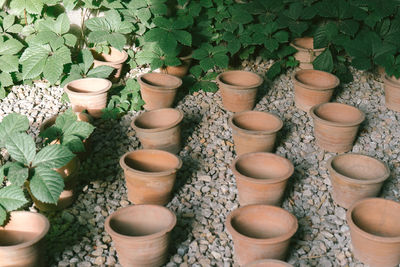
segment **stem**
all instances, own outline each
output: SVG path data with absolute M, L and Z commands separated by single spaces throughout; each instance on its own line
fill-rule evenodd
M 27 18 L 27 13 L 25 8 L 24 11 L 25 24 L 28 25 Z

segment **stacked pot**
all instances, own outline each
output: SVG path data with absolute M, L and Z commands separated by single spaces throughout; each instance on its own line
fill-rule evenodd
M 313 63 L 314 59 L 322 53 L 325 49 L 325 48 L 314 49 L 314 39 L 311 37 L 304 37 L 302 38 L 296 38 L 291 44 L 291 46 L 295 48 L 297 51 L 294 55 L 295 59 L 299 61 L 299 69 L 313 69 Z

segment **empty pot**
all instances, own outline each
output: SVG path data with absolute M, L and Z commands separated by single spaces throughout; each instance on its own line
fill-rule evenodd
M 321 54 L 325 49 L 326 48 L 314 49 L 313 38 L 311 37 L 304 37 L 302 38 L 296 38 L 290 45 L 295 48 L 296 48 L 298 52 L 296 52 L 294 56 L 296 60 L 300 61 L 299 68 L 302 69 L 313 69 L 313 64 L 312 64 L 315 58 Z
M 50 224 L 46 217 L 38 213 L 23 211 L 14 211 L 10 213 L 10 220 L 4 227 L 0 227 L 0 266 L 15 267 L 31 267 L 46 266 L 44 261 L 45 257 L 43 249 L 43 239 L 49 230 Z
M 241 155 L 233 161 L 231 168 L 235 176 L 237 185 L 240 205 L 242 206 L 250 204 L 266 204 L 279 206 L 281 204 L 288 179 L 290 178 L 294 171 L 294 166 L 288 159 L 272 153 L 262 152 L 255 152 Z
M 347 212 L 347 222 L 349 226 L 354 256 L 362 262 L 372 267 L 390 267 L 397 266 L 400 262 L 400 204 L 395 201 L 377 198 L 367 198 L 354 203 Z
M 176 224 L 176 215 L 168 209 L 164 207 L 156 205 L 135 205 L 118 209 L 117 211 L 108 216 L 105 222 L 105 228 L 107 232 L 111 237 L 115 246 L 119 260 L 122 266 L 162 266 L 167 260 L 170 237 L 170 233 Z
M 110 88 L 112 84 L 109 80 L 100 78 L 84 78 L 82 79 L 74 80 L 65 85 L 64 90 L 68 95 L 72 106 L 72 109 L 76 112 L 81 112 L 87 110 L 90 115 L 96 118 L 101 117 L 102 113 L 102 109 L 106 108 L 107 98 L 107 93 Z
M 246 265 L 244 266 L 247 267 L 293 267 L 293 265 L 287 263 L 279 260 L 268 259 L 264 259 L 262 260 L 258 260 L 253 262 Z
M 291 238 L 296 232 L 298 228 L 298 223 L 296 217 L 282 208 L 268 205 L 248 205 L 239 208 L 231 212 L 228 216 L 226 222 L 227 231 L 231 234 L 233 240 L 236 258 L 240 266 L 261 259 L 285 259 Z
M 178 89 L 182 84 L 182 80 L 178 77 L 169 74 L 157 73 L 148 73 L 140 76 L 138 79 L 140 85 L 141 95 L 145 103 L 144 108 L 147 110 L 151 110 L 163 108 L 168 108 L 172 106 Z
M 346 152 L 351 150 L 357 134 L 359 126 L 365 119 L 364 113 L 355 107 L 346 104 L 336 103 L 323 103 L 310 108 L 310 114 L 314 122 L 314 133 L 317 145 L 323 149 L 330 152 Z
M 387 108 L 395 111 L 400 112 L 400 80 L 393 77 L 389 77 L 385 75 L 384 79 L 385 99 L 385 104 Z
M 229 111 L 237 112 L 254 109 L 255 101 L 258 87 L 263 83 L 263 79 L 257 74 L 248 71 L 236 70 L 234 71 L 227 71 L 220 74 L 216 77 L 216 81 L 219 86 L 220 91 L 224 108 Z
M 176 172 L 182 167 L 182 162 L 179 157 L 169 152 L 158 150 L 143 149 L 130 152 L 128 152 L 121 157 L 120 161 L 120 165 L 124 171 L 128 192 L 128 199 L 135 204 L 152 204 L 165 205 L 170 201 L 171 193 L 176 177 Z
M 349 153 L 351 154 L 343 154 L 335 156 L 329 159 L 327 163 L 327 167 L 329 172 L 333 191 L 332 195 L 335 202 L 345 208 L 349 208 L 353 203 L 363 198 L 374 197 L 378 195 L 384 182 L 390 175 L 390 171 L 387 165 L 383 161 L 365 155 Z
M 233 114 L 229 119 L 227 124 L 231 127 L 235 148 L 236 154 L 240 155 L 251 152 L 270 152 L 274 150 L 274 148 L 277 132 L 282 128 L 283 124 L 282 120 L 277 116 L 271 113 L 256 111 L 246 111 Z
M 329 102 L 335 89 L 340 83 L 339 79 L 334 75 L 327 72 L 317 70 L 309 69 L 304 69 L 296 72 L 292 78 L 294 86 L 295 99 L 295 103 L 298 108 L 304 111 L 308 112 L 311 107 L 318 104 L 322 103 Z
M 183 118 L 183 114 L 180 110 L 169 108 L 159 109 L 145 112 L 138 116 L 133 120 L 131 125 L 134 130 L 142 145 L 146 149 L 158 149 L 168 151 L 175 154 L 179 153 L 181 145 L 180 128 L 180 124 Z
M 99 66 L 109 66 L 115 69 L 115 70 L 112 74 L 112 78 L 115 82 L 116 81 L 120 78 L 124 62 L 128 59 L 128 55 L 124 50 L 120 51 L 114 47 L 110 47 L 110 49 L 109 53 L 99 53 L 94 49 L 90 49 L 91 52 L 94 58 L 94 63 L 93 68 L 95 68 Z

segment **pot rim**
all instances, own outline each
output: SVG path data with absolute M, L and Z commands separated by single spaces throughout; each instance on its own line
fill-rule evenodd
M 383 77 L 384 83 L 387 83 L 394 87 L 395 87 L 399 88 L 400 86 L 400 84 L 398 83 L 397 83 L 391 79 L 390 78 L 390 77 L 385 74 L 384 79 Z
M 373 202 L 377 201 L 384 202 L 391 202 L 397 204 L 395 205 L 400 205 L 400 203 L 392 200 L 382 198 L 378 198 L 374 197 L 376 198 L 365 198 L 353 203 L 347 211 L 346 216 L 347 223 L 349 224 L 349 228 L 365 238 L 376 242 L 387 243 L 399 243 L 400 241 L 400 235 L 396 237 L 384 237 L 372 234 L 363 230 L 359 226 L 355 224 L 352 217 L 352 213 L 357 206 L 362 204 L 366 202 Z
M 68 94 L 79 96 L 94 96 L 99 95 L 105 93 L 111 88 L 112 84 L 112 82 L 106 79 L 100 78 L 82 78 L 80 79 L 74 80 L 68 83 L 64 86 L 64 91 Z M 77 92 L 69 89 L 68 87 L 71 83 L 82 80 L 99 80 L 106 81 L 107 85 L 102 89 L 95 92 Z
M 138 81 L 140 85 L 144 85 L 149 88 L 155 90 L 159 91 L 162 90 L 177 90 L 182 84 L 183 82 L 181 81 L 183 80 L 178 77 L 168 74 L 164 73 L 151 72 L 140 75 L 137 79 L 137 81 Z M 149 74 L 153 74 L 167 76 L 171 78 L 176 80 L 178 82 L 176 86 L 155 86 L 144 81 L 143 78 Z
M 39 213 L 27 211 L 12 211 L 13 212 L 10 212 L 11 217 L 13 213 L 23 213 L 27 215 L 39 216 L 44 222 L 44 226 L 40 234 L 31 240 L 21 243 L 15 245 L 7 246 L 0 246 L 1 249 L 12 250 L 28 247 L 38 242 L 45 237 L 45 236 L 48 232 L 50 227 L 50 223 L 48 219 L 43 215 Z
M 144 132 L 149 133 L 159 132 L 167 130 L 173 128 L 179 124 L 182 120 L 184 116 L 182 111 L 177 109 L 171 108 L 160 108 L 162 109 L 158 109 L 146 111 L 141 114 L 140 115 L 135 117 L 131 123 L 131 127 L 136 131 Z M 135 124 L 137 120 L 138 119 L 145 114 L 148 114 L 154 112 L 161 111 L 164 110 L 171 110 L 175 111 L 179 113 L 178 119 L 171 123 L 170 125 L 162 127 L 148 129 L 139 127 Z
M 176 224 L 177 220 L 175 213 L 165 207 L 160 205 L 150 204 L 134 204 L 136 205 L 131 205 L 124 207 L 118 209 L 107 217 L 104 224 L 106 231 L 109 235 L 132 240 L 137 240 L 154 239 L 162 236 L 172 231 Z M 134 209 L 140 206 L 145 206 L 149 209 L 154 208 L 159 208 L 163 209 L 172 215 L 172 222 L 164 229 L 153 234 L 146 235 L 140 236 L 130 236 L 121 234 L 117 232 L 111 227 L 110 223 L 111 219 L 115 217 L 115 216 L 125 212 L 125 211 L 130 209 Z
M 251 267 L 257 264 L 268 263 L 275 263 L 282 264 L 282 266 L 287 267 L 292 267 L 294 266 L 286 262 L 280 260 L 274 259 L 260 259 L 251 262 L 243 266 L 246 267 Z
M 276 133 L 282 129 L 283 125 L 283 121 L 276 115 L 272 113 L 268 112 L 251 110 L 246 110 L 248 111 L 243 111 L 235 113 L 231 116 L 229 117 L 228 121 L 228 125 L 234 130 L 251 135 L 268 135 Z M 279 125 L 276 129 L 270 130 L 263 130 L 259 131 L 253 130 L 248 130 L 240 127 L 236 125 L 233 121 L 234 118 L 238 116 L 247 113 L 252 113 L 265 114 L 269 115 L 273 117 L 279 121 Z
M 122 169 L 125 171 L 129 170 L 130 171 L 141 175 L 142 176 L 153 176 L 151 177 L 158 176 L 164 176 L 172 174 L 178 171 L 182 166 L 182 162 L 181 158 L 174 154 L 167 151 L 154 149 L 140 149 L 138 150 L 128 151 L 122 156 L 121 157 L 119 162 Z M 130 167 L 125 163 L 125 159 L 127 155 L 132 154 L 130 153 L 141 152 L 139 151 L 154 152 L 161 153 L 165 153 L 178 159 L 178 165 L 176 168 L 172 168 L 164 171 L 156 172 L 147 172 L 134 169 Z
M 310 69 L 303 69 L 296 72 L 292 75 L 292 80 L 293 78 L 294 83 L 306 89 L 316 91 L 321 91 L 334 90 L 338 85 L 339 87 L 340 82 L 339 78 L 335 75 L 332 74 L 328 72 L 318 70 Z M 315 72 L 323 74 L 329 74 L 327 75 L 333 77 L 335 81 L 333 86 L 329 86 L 323 87 L 324 86 L 319 87 L 303 83 L 297 78 L 299 74 L 306 73 L 307 72 Z
M 365 113 L 356 107 L 347 104 L 335 102 L 324 102 L 326 103 L 321 103 L 314 106 L 309 110 L 309 114 L 313 119 L 313 120 L 317 121 L 326 125 L 340 127 L 348 127 L 360 125 L 365 119 Z M 321 118 L 315 113 L 315 110 L 319 108 L 324 105 L 333 105 L 338 105 L 350 107 L 360 112 L 361 116 L 361 118 L 356 121 L 346 123 L 329 121 Z
M 329 173 L 333 173 L 338 176 L 342 179 L 348 182 L 353 183 L 365 185 L 372 184 L 376 184 L 384 181 L 389 178 L 390 174 L 390 170 L 387 164 L 384 162 L 376 158 L 366 155 L 359 153 L 346 153 L 344 154 L 340 154 L 332 157 L 328 159 L 327 164 L 327 168 L 329 172 Z M 337 171 L 332 165 L 332 163 L 334 159 L 347 156 L 348 155 L 352 155 L 359 156 L 372 159 L 378 162 L 384 166 L 385 170 L 385 174 L 379 177 L 373 179 L 363 180 L 359 179 L 355 179 L 351 177 L 346 176 Z
M 102 60 L 94 59 L 94 61 L 107 63 L 116 64 L 121 64 L 125 62 L 128 58 L 128 54 L 127 53 L 123 48 L 122 51 L 121 51 L 115 48 L 110 46 L 110 50 L 116 50 L 121 53 L 122 53 L 122 59 L 116 60 L 117 61 L 112 61 Z M 90 48 L 91 51 L 96 51 L 97 54 L 97 52 L 94 48 Z M 100 53 L 98 54 L 102 54 L 104 53 Z
M 294 171 L 294 166 L 291 161 L 286 158 L 281 156 L 274 153 L 266 152 L 249 152 L 251 153 L 246 153 L 239 156 L 232 162 L 231 167 L 236 179 L 238 178 L 252 183 L 263 184 L 275 184 L 287 180 L 293 175 Z M 284 175 L 280 177 L 264 179 L 259 179 L 248 176 L 245 175 L 238 171 L 236 167 L 236 163 L 241 159 L 245 158 L 246 157 L 256 156 L 258 155 L 263 155 L 274 158 L 278 158 L 284 160 L 288 165 L 288 172 Z
M 298 221 L 296 217 L 291 213 L 281 207 L 263 204 L 251 204 L 249 205 L 242 206 L 230 212 L 227 217 L 225 225 L 230 234 L 239 238 L 246 241 L 254 243 L 270 244 L 274 244 L 279 243 L 285 241 L 289 239 L 297 232 L 298 228 Z M 286 213 L 295 223 L 295 227 L 291 227 L 288 232 L 282 235 L 276 237 L 270 238 L 255 238 L 246 236 L 240 233 L 232 226 L 231 222 L 233 217 L 243 209 L 248 208 L 255 207 L 259 206 L 271 209 L 277 209 L 281 212 Z
M 224 85 L 224 86 L 232 89 L 243 90 L 255 88 L 258 88 L 264 82 L 262 77 L 256 73 L 250 71 L 242 70 L 232 70 L 228 71 L 225 71 L 219 74 L 216 78 L 216 82 Z M 233 72 L 237 72 L 236 73 L 240 72 L 249 75 L 257 76 L 258 82 L 253 85 L 249 86 L 243 86 L 233 85 L 225 83 L 221 80 L 221 78 L 224 74 L 231 73 Z
M 298 38 L 295 38 L 290 44 L 291 46 L 295 48 L 299 51 L 304 52 L 314 51 L 315 52 L 322 52 L 327 48 L 320 48 L 316 49 L 312 48 L 307 48 L 300 46 L 296 43 L 296 40 L 308 38 L 312 38 L 313 40 L 313 37 L 302 37 Z

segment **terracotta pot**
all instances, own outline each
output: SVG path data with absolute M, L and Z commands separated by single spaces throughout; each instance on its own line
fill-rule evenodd
M 179 57 L 180 60 L 182 64 L 177 66 L 168 66 L 164 68 L 161 69 L 161 72 L 182 78 L 187 75 L 188 71 L 192 61 L 192 53 L 191 51 L 187 51 L 189 52 L 184 56 Z
M 102 111 L 106 106 L 107 100 L 107 93 L 110 88 L 112 84 L 109 80 L 100 78 L 85 78 L 72 81 L 65 85 L 64 90 L 68 95 L 69 98 L 72 105 L 72 109 L 76 112 L 81 112 L 87 110 L 90 115 L 96 118 L 101 117 Z
M 243 111 L 235 114 L 229 118 L 228 123 L 232 130 L 232 134 L 234 142 L 236 154 L 240 155 L 251 152 L 270 152 L 274 150 L 275 141 L 277 132 L 282 128 L 283 124 L 282 120 L 277 116 L 271 113 L 256 111 Z
M 385 75 L 384 79 L 385 99 L 385 104 L 387 108 L 395 111 L 400 112 L 400 80 L 393 77 L 389 77 Z
M 155 149 L 164 150 L 175 154 L 179 153 L 181 147 L 180 124 L 183 118 L 183 114 L 180 110 L 169 108 L 164 109 L 159 109 L 145 112 L 138 116 L 133 120 L 131 125 L 140 141 L 142 145 L 145 149 Z
M 357 134 L 359 126 L 365 119 L 364 113 L 355 107 L 346 104 L 336 103 L 322 103 L 311 108 L 309 112 L 314 122 L 314 133 L 317 145 L 323 149 L 330 152 L 346 152 L 351 150 Z
M 140 85 L 141 95 L 145 103 L 144 108 L 147 110 L 151 110 L 163 108 L 168 108 L 172 106 L 178 89 L 182 84 L 182 80 L 178 77 L 172 75 L 159 73 L 148 73 L 140 76 L 138 79 Z
M 298 108 L 304 111 L 308 112 L 311 107 L 321 103 L 329 102 L 335 89 L 340 83 L 339 79 L 334 75 L 327 72 L 316 70 L 308 69 L 304 69 L 296 72 L 292 78 L 294 86 L 295 98 L 295 103 Z
M 112 74 L 112 80 L 114 81 L 118 81 L 120 77 L 124 62 L 128 59 L 128 55 L 124 50 L 120 51 L 114 47 L 110 47 L 110 52 L 108 53 L 97 53 L 95 49 L 90 49 L 94 58 L 94 63 L 93 68 L 95 68 L 99 66 L 109 66 L 115 69 L 115 70 Z
M 108 217 L 105 222 L 105 228 L 108 234 L 111 236 L 118 255 L 119 260 L 122 266 L 162 266 L 167 260 L 168 252 L 168 248 L 170 240 L 170 233 L 176 224 L 176 215 L 168 209 L 164 207 L 156 205 L 135 205 L 119 209 Z
M 299 51 L 294 54 L 294 58 L 300 62 L 299 67 L 301 69 L 313 69 L 313 64 L 312 64 L 315 58 L 321 54 L 325 49 L 326 48 L 314 49 L 313 38 L 311 37 L 305 37 L 301 38 L 296 38 L 290 45 Z
M 386 74 L 385 68 L 382 66 L 377 66 L 377 70 L 378 74 L 380 77 L 380 78 L 384 79 L 384 78 Z
M 369 198 L 358 201 L 347 211 L 347 222 L 349 226 L 354 256 L 364 263 L 372 267 L 390 267 L 397 266 L 400 262 L 400 204 L 395 201 L 377 198 Z
M 267 259 L 262 259 L 264 260 L 259 260 L 245 265 L 245 267 L 293 267 L 293 265 L 287 263 L 279 260 Z
M 266 205 L 248 205 L 239 208 L 233 211 L 228 215 L 226 223 L 227 230 L 231 235 L 233 240 L 236 257 L 239 265 L 244 265 L 259 259 L 285 259 L 291 238 L 296 232 L 298 227 L 298 223 L 296 217 L 287 211 L 278 207 Z
M 253 109 L 255 103 L 257 91 L 258 87 L 263 83 L 263 79 L 257 74 L 247 71 L 236 70 L 234 71 L 227 71 L 222 73 L 217 76 L 216 81 L 219 87 L 221 95 L 224 108 L 229 111 L 236 112 L 244 111 Z
M 266 204 L 279 206 L 281 204 L 285 188 L 288 180 L 294 172 L 294 166 L 288 159 L 272 153 L 262 152 L 255 152 L 241 155 L 233 161 L 231 168 L 235 176 L 237 185 L 240 205 L 242 206 L 250 204 Z
M 32 267 L 45 266 L 43 246 L 43 239 L 49 230 L 50 224 L 46 217 L 38 213 L 23 211 L 14 211 L 10 213 L 10 220 L 5 227 L 0 227 L 0 266 L 15 267 Z
M 171 193 L 176 177 L 176 172 L 182 167 L 182 162 L 179 157 L 169 152 L 158 150 L 152 150 L 145 149 L 128 152 L 121 157 L 120 161 L 120 165 L 124 171 L 128 192 L 128 199 L 135 204 L 152 204 L 165 205 L 170 201 Z
M 330 158 L 327 163 L 327 167 L 329 172 L 333 191 L 332 195 L 335 202 L 345 208 L 349 208 L 352 204 L 361 199 L 370 197 L 374 197 L 379 194 L 384 181 L 389 177 L 390 171 L 387 165 L 383 162 L 377 159 L 365 155 L 349 153 L 335 156 Z

